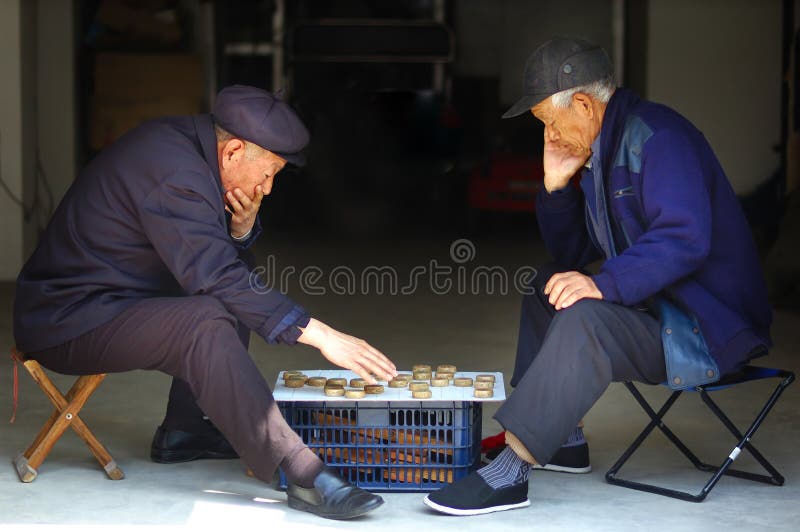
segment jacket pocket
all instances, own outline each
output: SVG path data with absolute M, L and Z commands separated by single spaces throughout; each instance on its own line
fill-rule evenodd
M 617 190 L 613 192 L 613 197 L 614 199 L 619 198 L 626 196 L 630 196 L 634 195 L 634 190 L 632 186 L 628 186 Z

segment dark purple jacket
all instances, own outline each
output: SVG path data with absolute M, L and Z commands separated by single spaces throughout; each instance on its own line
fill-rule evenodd
M 664 290 L 698 319 L 703 335 L 723 375 L 748 359 L 761 346 L 770 346 L 769 328 L 772 318 L 762 271 L 751 233 L 735 193 L 704 136 L 686 119 L 667 107 L 640 99 L 630 91 L 620 88 L 613 95 L 606 110 L 601 131 L 601 166 L 608 210 L 610 237 L 615 244 L 617 256 L 606 259 L 594 280 L 605 300 L 632 306 Z M 586 224 L 584 195 L 570 186 L 557 193 L 537 195 L 537 215 L 545 244 L 556 260 L 566 266 L 579 268 L 602 256 L 591 224 Z
M 309 318 L 304 310 L 278 291 L 258 293 L 250 288 L 250 270 L 240 257 L 241 247 L 249 245 L 258 235 L 260 225 L 243 245 L 233 241 L 229 233 L 218 166 L 215 133 L 210 115 L 175 117 L 150 121 L 132 130 L 102 152 L 82 171 L 59 205 L 37 247 L 18 277 L 14 309 L 14 333 L 18 348 L 24 351 L 36 351 L 59 345 L 104 324 L 143 298 L 183 295 L 208 295 L 219 299 L 230 313 L 269 342 L 294 343 Z

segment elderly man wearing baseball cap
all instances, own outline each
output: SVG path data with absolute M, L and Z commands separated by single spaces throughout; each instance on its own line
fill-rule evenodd
M 18 277 L 14 313 L 14 332 L 18 347 L 47 368 L 66 374 L 110 373 L 141 369 L 160 371 L 174 377 L 166 415 L 153 440 L 151 458 L 164 464 L 204 458 L 242 458 L 257 478 L 269 483 L 279 465 L 289 479 L 288 506 L 338 520 L 355 517 L 379 507 L 383 500 L 344 481 L 325 466 L 283 419 L 266 382 L 247 351 L 250 329 L 270 343 L 314 345 L 333 364 L 352 370 L 369 381 L 396 376 L 395 364 L 367 342 L 340 332 L 310 317 L 307 311 L 276 290 L 252 290 L 250 269 L 241 257 L 261 231 L 257 215 L 263 196 L 270 194 L 275 177 L 287 163 L 302 164 L 309 133 L 294 111 L 276 96 L 254 87 L 232 86 L 219 92 L 211 115 L 163 118 L 142 124 L 101 152 L 79 175 L 57 209 L 38 246 Z
M 528 473 L 537 468 L 576 473 L 590 472 L 588 447 L 579 422 L 612 381 L 665 382 L 679 390 L 714 381 L 764 352 L 770 343 L 771 314 L 756 249 L 738 201 L 707 140 L 688 120 L 665 106 L 643 100 L 627 89 L 615 87 L 610 59 L 603 49 L 580 38 L 555 38 L 541 45 L 525 64 L 522 98 L 502 117 L 510 118 L 529 111 L 544 124 L 544 188 L 537 194 L 536 211 L 543 240 L 555 261 L 540 268 L 531 293 L 523 299 L 515 371 L 510 383 L 517 388 L 494 416 L 504 429 L 507 446 L 487 466 L 425 498 L 427 506 L 452 515 L 473 515 L 528 506 Z M 593 275 L 582 268 L 598 259 L 602 262 Z

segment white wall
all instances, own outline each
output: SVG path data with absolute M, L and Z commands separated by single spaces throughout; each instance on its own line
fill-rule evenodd
M 39 229 L 47 224 L 46 196 L 41 181 L 36 188 L 36 170 L 37 152 L 56 204 L 74 179 L 76 170 L 76 127 L 74 29 L 73 2 L 65 0 L 1 0 L 0 5 L 0 70 L 3 74 L 3 81 L 0 85 L 0 174 L 14 196 L 30 208 L 38 195 L 40 205 L 27 219 L 23 214 L 23 208 L 16 204 L 4 190 L 0 190 L 0 280 L 10 281 L 15 279 L 25 260 L 35 247 Z
M 675 108 L 694 123 L 705 135 L 713 147 L 737 193 L 746 194 L 767 178 L 779 166 L 779 154 L 772 148 L 780 142 L 781 22 L 781 0 L 649 0 L 649 30 L 647 76 L 647 98 Z
M 42 166 L 53 191 L 56 204 L 75 178 L 77 162 L 76 88 L 75 75 L 76 68 L 73 5 L 72 0 L 38 0 L 37 19 L 38 44 L 37 55 L 38 140 Z
M 23 195 L 23 163 L 22 144 L 23 130 L 21 32 L 21 0 L 3 0 L 0 4 L 0 72 L 3 72 L 3 81 L 0 85 L 0 176 L 15 197 L 21 199 Z M 0 249 L 2 253 L 0 260 L 0 280 L 14 280 L 23 262 L 23 218 L 21 208 L 13 202 L 4 190 L 0 190 Z

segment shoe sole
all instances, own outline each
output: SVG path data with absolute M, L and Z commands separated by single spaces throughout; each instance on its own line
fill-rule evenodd
M 207 451 L 178 451 L 158 450 L 157 453 L 153 452 L 150 457 L 153 462 L 165 464 L 183 463 L 203 459 L 238 459 L 238 456 L 233 456 L 226 454 Z
M 521 508 L 529 506 L 531 503 L 529 499 L 519 503 L 476 509 L 460 509 L 452 508 L 440 505 L 430 500 L 428 496 L 422 501 L 429 507 L 436 511 L 450 515 L 461 516 L 479 515 L 484 514 Z
M 562 466 L 551 464 L 547 464 L 543 466 L 538 464 L 533 465 L 533 469 L 538 470 L 544 470 L 556 472 L 575 474 L 583 474 L 590 473 L 592 469 L 591 465 L 580 468 Z
M 379 507 L 384 503 L 383 499 L 376 500 L 375 503 L 362 507 L 350 513 L 344 514 L 337 514 L 323 513 L 316 511 L 317 507 L 309 504 L 301 500 L 291 498 L 287 501 L 289 507 L 293 509 L 306 512 L 311 513 L 324 518 L 338 520 L 345 520 L 355 518 L 366 514 L 374 510 Z

